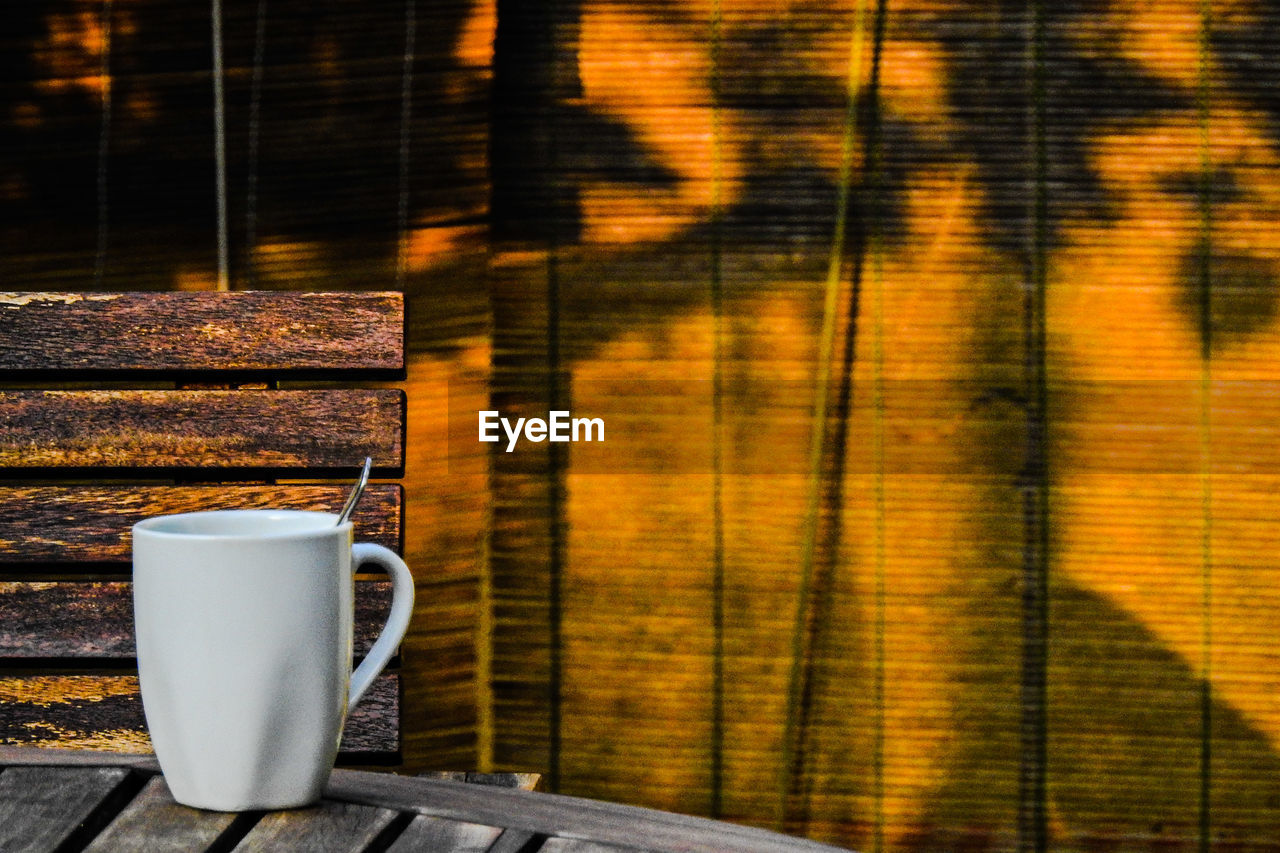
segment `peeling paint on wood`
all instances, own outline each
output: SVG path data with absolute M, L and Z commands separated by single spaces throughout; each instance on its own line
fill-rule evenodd
M 51 292 L 0 292 L 0 307 L 8 309 L 17 309 L 34 304 L 38 305 L 51 304 L 70 305 L 86 300 L 95 302 L 112 301 L 118 299 L 123 294 L 96 293 Z

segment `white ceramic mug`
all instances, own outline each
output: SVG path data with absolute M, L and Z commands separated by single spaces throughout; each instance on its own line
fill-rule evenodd
M 345 718 L 390 659 L 405 633 L 413 607 L 413 580 L 405 563 L 389 549 L 369 543 L 352 544 L 352 524 L 336 525 L 336 515 L 305 511 L 227 510 L 152 517 L 133 526 L 133 570 L 138 669 L 145 716 L 156 756 L 175 800 L 188 806 L 221 811 L 292 808 L 316 802 L 334 764 Z M 354 608 L 353 570 L 369 562 L 385 568 L 392 581 L 394 600 L 384 629 L 358 668 L 351 673 Z

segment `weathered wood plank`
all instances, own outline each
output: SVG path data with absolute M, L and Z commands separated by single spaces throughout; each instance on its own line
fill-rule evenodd
M 73 675 L 0 675 L 0 744 L 80 748 L 138 753 L 150 751 L 136 675 L 77 674 Z M 399 753 L 400 690 L 398 674 L 381 675 L 347 721 L 341 746 L 344 758 L 356 763 L 374 763 Z
M 221 485 L 185 486 L 0 486 L 0 562 L 128 562 L 131 557 L 131 524 L 155 515 L 228 508 L 261 509 L 283 508 L 338 512 L 349 493 L 350 485 L 289 485 L 261 486 Z M 373 483 L 367 489 L 354 520 L 358 541 L 373 541 L 399 552 L 402 538 L 403 490 L 400 485 Z
M 394 756 L 399 754 L 401 747 L 401 693 L 400 676 L 396 673 L 384 673 L 374 683 L 348 718 L 340 745 L 340 752 L 352 763 L 371 762 L 380 756 Z
M 498 787 L 512 788 L 530 791 L 543 791 L 543 775 L 538 773 L 482 773 L 468 772 L 466 778 L 467 782 L 473 784 L 492 785 Z
M 242 853 L 253 851 L 323 851 L 329 853 L 362 853 L 397 817 L 397 811 L 371 806 L 329 801 L 323 801 L 315 807 L 271 812 L 264 816 L 233 850 Z
M 540 850 L 540 845 L 535 842 L 538 834 L 527 830 L 507 828 L 501 834 L 487 853 L 525 853 L 525 851 Z
M 20 660 L 68 658 L 130 662 L 136 654 L 135 645 L 131 582 L 0 582 L 0 659 Z M 355 654 L 364 655 L 376 639 L 390 606 L 391 587 L 389 582 L 362 580 L 356 583 Z
M 163 778 L 156 775 L 118 816 L 85 848 L 85 853 L 187 853 L 206 849 L 236 821 L 237 814 L 203 811 L 176 804 Z
M 0 372 L 103 371 L 332 371 L 355 370 L 398 371 L 404 367 L 403 298 L 401 293 L 191 292 L 145 293 L 0 293 Z
M 418 815 L 388 849 L 386 853 L 418 853 L 422 851 L 450 851 L 454 853 L 486 853 L 503 832 L 501 828 L 434 817 Z
M 360 804 L 382 809 L 506 829 L 513 839 L 540 835 L 587 840 L 614 847 L 692 852 L 733 850 L 742 853 L 781 853 L 785 851 L 836 851 L 840 848 L 740 825 L 648 809 L 565 796 L 359 771 L 335 770 L 324 791 L 325 801 Z M 73 767 L 126 767 L 149 773 L 156 770 L 155 758 L 143 756 L 25 749 L 0 746 L 0 766 L 47 768 L 62 765 Z
M 422 778 L 462 782 L 506 788 L 512 788 L 531 791 L 542 789 L 542 775 L 537 773 L 516 773 L 512 772 L 488 773 L 453 771 L 428 771 L 417 775 Z
M 0 771 L 7 767 L 104 767 L 125 768 L 135 770 L 148 777 L 160 771 L 154 756 L 118 752 L 90 751 L 61 748 L 38 748 L 0 744 Z
M 368 804 L 544 835 L 589 839 L 603 844 L 627 847 L 642 843 L 645 850 L 715 853 L 732 850 L 742 853 L 781 853 L 785 851 L 833 851 L 841 848 L 750 827 L 650 809 L 552 794 L 362 772 L 336 770 L 325 789 L 325 798 Z
M 0 467 L 16 473 L 36 469 L 124 469 L 224 471 L 228 469 L 281 470 L 305 469 L 346 470 L 371 455 L 378 470 L 399 472 L 403 467 L 404 394 L 397 390 L 327 389 L 323 390 L 239 390 L 25 391 L 0 392 Z
M 49 767 L 10 767 L 0 773 L 0 849 L 8 853 L 47 853 L 65 843 L 75 834 L 95 810 L 107 800 L 127 779 L 130 771 L 112 767 L 57 768 Z
M 644 849 L 642 844 L 638 847 L 631 848 L 602 844 L 597 842 L 580 839 L 558 838 L 551 838 L 546 841 L 541 849 L 541 853 L 621 853 L 622 851 Z M 642 841 L 638 837 L 637 842 Z

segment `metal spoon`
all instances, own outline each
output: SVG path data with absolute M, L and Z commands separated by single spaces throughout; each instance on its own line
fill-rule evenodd
M 350 517 L 368 482 L 372 464 L 372 457 L 366 457 L 362 472 L 340 513 L 337 522 L 338 526 L 344 524 Z

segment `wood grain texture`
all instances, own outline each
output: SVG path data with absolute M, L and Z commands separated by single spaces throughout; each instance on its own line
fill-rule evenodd
M 437 838 L 479 842 L 502 831 L 492 846 L 460 848 L 512 853 L 530 848 L 539 836 L 588 841 L 592 847 L 567 849 L 642 849 L 655 851 L 767 853 L 835 851 L 839 848 L 739 825 L 647 809 L 551 794 L 362 771 L 335 770 L 326 786 L 320 807 L 267 814 L 244 840 L 277 839 L 288 847 L 241 846 L 235 849 L 345 850 L 348 838 L 391 843 L 395 851 L 451 848 L 413 842 Z M 54 778 L 59 774 L 131 770 L 151 774 L 158 772 L 155 757 L 0 746 L 0 777 L 17 769 Z M 329 837 L 315 832 L 330 832 L 337 845 L 303 841 Z M 395 826 L 409 815 L 415 816 L 394 840 Z
M 234 849 L 238 853 L 272 853 L 276 851 L 323 851 L 327 853 L 361 853 L 390 826 L 397 816 L 396 810 L 331 801 L 324 801 L 315 807 L 270 812 L 262 818 Z
M 486 853 L 503 832 L 501 828 L 422 815 L 417 815 L 388 849 L 386 853 L 418 853 L 422 851 L 451 851 L 455 853 Z
M 543 845 L 541 853 L 619 853 L 624 850 L 633 850 L 638 848 L 628 848 L 612 845 L 606 845 L 587 840 L 579 839 L 551 838 Z
M 301 509 L 337 513 L 349 493 L 349 485 L 285 485 L 263 486 L 223 484 L 190 486 L 0 486 L 0 563 L 77 562 L 127 562 L 131 557 L 131 525 L 150 516 L 218 509 Z M 354 521 L 357 541 L 373 541 L 400 552 L 402 538 L 403 488 L 397 484 L 373 483 L 367 488 Z
M 741 853 L 780 853 L 784 851 L 831 851 L 839 848 L 746 826 L 651 809 L 568 796 L 337 769 L 332 775 L 323 795 L 328 799 L 368 804 L 550 836 L 581 838 L 622 847 L 641 845 L 645 850 L 716 853 L 731 850 Z
M 94 751 L 65 748 L 38 748 L 0 744 L 0 771 L 7 767 L 47 767 L 73 768 L 96 767 L 125 768 L 138 771 L 148 775 L 160 772 L 154 755 L 106 751 Z
M 10 767 L 0 773 L 0 849 L 8 853 L 48 853 L 68 841 L 97 808 L 107 800 L 125 781 L 129 774 L 127 770 L 114 767 L 53 768 L 43 767 Z
M 418 778 L 426 778 L 525 790 L 534 791 L 543 789 L 543 775 L 536 773 L 486 773 L 455 771 L 430 771 L 418 774 Z
M 0 392 L 0 467 L 10 472 L 44 469 L 126 469 L 224 471 L 229 469 L 274 470 L 318 469 L 324 471 L 346 470 L 371 455 L 377 469 L 399 473 L 403 467 L 404 395 L 396 390 L 335 389 L 331 390 L 259 390 L 22 391 Z
M 0 660 L 20 661 L 64 658 L 128 662 L 135 656 L 132 586 L 130 582 L 0 582 Z M 379 635 L 390 605 L 391 589 L 389 582 L 361 580 L 355 583 L 355 654 L 364 655 Z
M 136 674 L 114 674 L 0 675 L 0 743 L 10 745 L 51 746 L 139 753 L 150 750 Z M 397 755 L 400 747 L 400 694 L 399 675 L 386 673 L 379 677 L 348 719 L 341 745 L 343 760 L 355 763 L 381 763 Z
M 399 756 L 401 748 L 401 688 L 400 675 L 396 673 L 384 673 L 373 684 L 349 716 L 340 742 L 340 761 L 347 763 L 376 762 Z
M 326 373 L 356 370 L 397 371 L 404 367 L 403 295 L 392 292 L 356 293 L 243 292 L 164 292 L 152 293 L 0 293 L 0 372 L 105 371 L 322 371 Z
M 238 818 L 234 813 L 203 811 L 180 805 L 175 802 L 164 779 L 158 775 L 151 778 L 129 805 L 85 848 L 85 853 L 184 853 L 208 849 Z
M 496 840 L 488 853 L 531 853 L 531 851 L 540 850 L 542 845 L 542 839 L 537 838 L 539 834 L 520 829 L 506 828 Z

